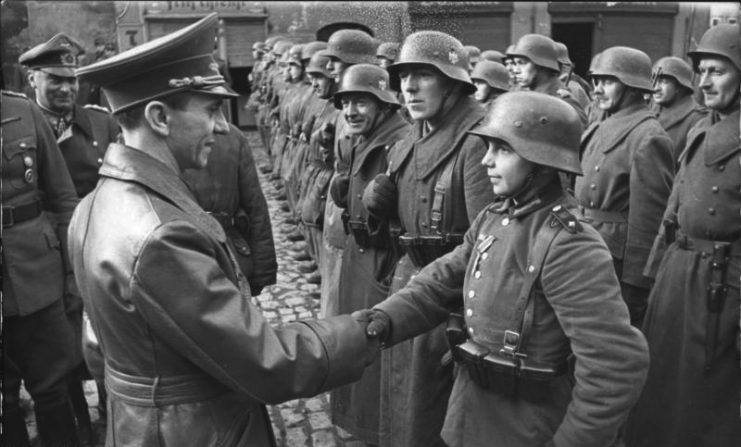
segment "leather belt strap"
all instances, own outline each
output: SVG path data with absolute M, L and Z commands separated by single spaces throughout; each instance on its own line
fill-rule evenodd
M 106 364 L 105 371 L 105 382 L 106 388 L 111 396 L 133 405 L 148 407 L 153 407 L 198 402 L 210 399 L 228 392 L 227 388 L 209 376 L 198 374 L 183 375 L 166 377 L 145 377 L 129 375 L 115 370 Z
M 717 241 L 690 237 L 683 232 L 678 230 L 676 233 L 675 240 L 678 246 L 682 249 L 696 251 L 710 255 L 713 254 L 717 245 L 729 245 L 727 255 L 730 257 L 737 257 L 741 256 L 741 238 L 733 242 L 725 241 Z
M 601 210 L 593 208 L 589 208 L 580 206 L 579 209 L 585 219 L 589 222 L 593 221 L 602 222 L 625 223 L 627 222 L 627 213 Z
M 41 201 L 37 199 L 30 203 L 18 206 L 2 206 L 2 227 L 5 228 L 11 227 L 16 224 L 32 219 L 40 215 L 42 211 Z

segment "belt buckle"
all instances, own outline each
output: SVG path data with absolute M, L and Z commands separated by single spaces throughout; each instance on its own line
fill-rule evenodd
M 14 207 L 12 206 L 4 206 L 6 207 L 2 207 L 2 211 L 3 215 L 2 220 L 2 226 L 5 227 L 10 227 L 14 225 L 15 224 L 13 211 Z M 10 221 L 6 222 L 6 215 L 9 216 L 8 220 Z
M 511 357 L 516 358 L 526 358 L 527 355 L 519 352 L 520 334 L 514 331 L 509 330 L 505 330 L 503 338 L 503 347 L 499 350 L 500 354 Z

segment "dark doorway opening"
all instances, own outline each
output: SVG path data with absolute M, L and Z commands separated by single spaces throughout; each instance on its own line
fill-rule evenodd
M 244 98 L 248 98 L 251 92 L 251 90 L 248 77 L 252 70 L 252 67 L 229 67 L 229 73 L 231 82 L 231 86 L 234 91 L 238 93 Z M 241 125 L 240 121 L 245 121 L 240 119 L 240 108 L 243 106 L 243 101 L 233 100 L 228 102 L 230 103 L 230 120 L 234 125 Z M 242 115 L 246 112 L 241 111 Z
M 566 45 L 569 51 L 570 60 L 574 63 L 574 72 L 585 78 L 592 58 L 594 30 L 594 22 L 579 22 L 575 23 L 552 23 L 551 31 L 552 39 Z

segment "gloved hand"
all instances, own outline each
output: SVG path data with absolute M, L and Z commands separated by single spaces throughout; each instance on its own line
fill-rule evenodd
M 339 174 L 335 176 L 330 184 L 330 196 L 337 206 L 341 208 L 348 208 L 348 202 L 349 182 L 350 184 L 349 176 L 345 174 Z
M 362 198 L 362 202 L 370 214 L 379 220 L 386 221 L 395 216 L 397 207 L 397 187 L 388 175 L 384 174 L 378 174 L 367 186 L 364 191 Z

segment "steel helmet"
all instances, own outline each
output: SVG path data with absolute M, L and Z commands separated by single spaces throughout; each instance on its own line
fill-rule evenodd
M 458 81 L 464 85 L 464 94 L 471 94 L 477 90 L 472 83 L 468 72 L 469 68 L 468 54 L 459 40 L 448 34 L 437 31 L 420 31 L 407 36 L 401 47 L 400 54 L 397 62 L 386 68 L 390 74 L 391 85 L 392 89 L 399 91 L 400 87 L 399 70 L 406 65 L 422 64 L 434 67 L 451 80 Z
M 560 64 L 564 65 L 573 66 L 573 62 L 571 61 L 568 53 L 568 49 L 566 45 L 560 42 L 554 42 L 555 47 L 557 56 L 557 60 Z
M 357 64 L 348 68 L 344 71 L 340 80 L 338 88 L 334 96 L 334 103 L 336 108 L 341 109 L 341 98 L 343 94 L 352 93 L 368 93 L 372 95 L 380 101 L 394 106 L 401 107 L 394 93 L 388 89 L 389 81 L 389 75 L 387 70 L 376 65 L 372 64 Z
M 480 60 L 481 52 L 479 48 L 475 46 L 471 45 L 466 45 L 464 47 L 469 57 L 469 62 L 473 65 L 475 65 Z
M 375 62 L 376 54 L 378 43 L 375 39 L 365 32 L 355 29 L 343 29 L 335 32 L 331 35 L 327 43 L 327 47 L 325 51 L 328 56 L 339 59 L 342 63 L 351 64 L 367 63 L 370 64 Z
M 506 56 L 500 52 L 495 50 L 486 50 L 481 53 L 481 60 L 487 60 L 495 62 L 503 63 L 503 61 Z
M 398 57 L 400 44 L 396 42 L 384 42 L 379 45 L 376 55 L 378 57 L 384 57 L 392 62 L 396 61 Z
M 722 56 L 729 60 L 737 69 L 741 70 L 741 25 L 737 24 L 719 24 L 708 29 L 703 35 L 698 46 L 695 50 L 688 53 L 693 62 L 693 67 L 696 71 L 701 58 L 705 56 Z
M 648 55 L 642 51 L 634 48 L 621 46 L 609 47 L 601 53 L 594 59 L 590 68 L 590 74 L 592 77 L 599 76 L 612 76 L 618 79 L 622 83 L 627 86 L 646 91 L 653 92 L 653 88 L 651 80 L 651 61 Z
M 512 57 L 524 57 L 530 60 L 533 64 L 559 72 L 560 70 L 554 41 L 546 36 L 538 34 L 526 34 L 519 39 L 512 50 L 507 50 L 507 56 Z
M 558 170 L 581 175 L 582 171 L 579 159 L 580 138 L 583 128 L 577 113 L 572 106 L 559 98 L 539 92 L 517 91 L 503 94 L 496 99 L 480 124 L 467 133 L 483 137 L 494 138 L 507 142 L 518 155 L 526 160 L 536 164 L 552 167 Z
M 680 58 L 676 57 L 665 57 L 658 60 L 654 65 L 652 72 L 652 79 L 655 79 L 659 76 L 668 76 L 672 77 L 681 85 L 690 90 L 694 90 L 692 82 L 692 70 L 689 64 Z
M 326 68 L 329 63 L 331 59 L 323 54 L 323 51 L 318 51 L 312 55 L 309 61 L 305 70 L 307 74 L 321 75 L 328 78 L 332 78 L 332 73 Z
M 302 54 L 305 44 L 294 44 L 288 52 L 287 61 L 290 64 L 302 66 Z
M 265 42 L 261 41 L 256 41 L 252 46 L 252 50 L 255 51 L 264 53 L 267 49 L 267 45 Z
M 286 40 L 278 40 L 273 46 L 272 51 L 278 59 L 280 57 L 290 50 L 293 47 L 294 43 L 290 41 Z
M 274 46 L 277 42 L 281 40 L 285 40 L 285 37 L 281 36 L 271 36 L 266 39 L 265 42 L 266 45 L 268 50 L 272 50 Z
M 302 62 L 306 63 L 310 60 L 314 53 L 324 50 L 327 46 L 327 42 L 318 41 L 315 41 L 305 44 L 301 54 L 301 58 Z
M 509 91 L 509 74 L 505 67 L 500 63 L 487 60 L 481 60 L 474 68 L 470 76 L 472 80 L 479 80 L 483 81 L 488 85 L 493 88 L 505 91 Z

